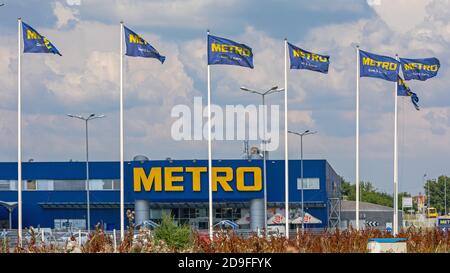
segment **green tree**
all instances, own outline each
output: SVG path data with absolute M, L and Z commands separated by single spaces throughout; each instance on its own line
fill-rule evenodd
M 170 247 L 177 251 L 185 249 L 192 245 L 191 231 L 189 226 L 187 225 L 178 226 L 174 223 L 174 219 L 169 215 L 164 215 L 162 221 L 161 225 L 155 229 L 155 239 L 158 241 L 162 240 Z
M 450 178 L 446 176 L 441 176 L 436 180 L 428 180 L 424 186 L 426 197 L 430 196 L 430 206 L 436 208 L 441 214 L 445 214 L 445 189 L 447 185 L 447 211 L 449 211 L 450 199 L 449 193 L 450 191 Z
M 393 207 L 393 195 L 387 194 L 389 193 L 382 192 L 375 188 L 371 182 L 360 182 L 360 199 L 362 202 L 366 202 L 385 206 L 389 207 Z M 342 195 L 346 200 L 355 201 L 356 199 L 356 185 L 350 183 L 346 181 L 342 178 L 341 187 L 341 191 Z M 404 192 L 399 194 L 399 208 L 401 208 L 402 197 L 406 196 L 408 197 L 412 196 L 408 193 Z
M 345 180 L 345 179 L 341 177 L 341 195 L 348 200 L 352 200 L 356 199 L 354 198 L 355 194 L 355 186 L 346 181 Z M 353 196 L 353 199 L 352 198 Z

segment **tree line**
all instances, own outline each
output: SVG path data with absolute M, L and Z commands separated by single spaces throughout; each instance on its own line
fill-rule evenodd
M 450 212 L 450 177 L 445 176 L 441 176 L 437 179 L 431 179 L 427 180 L 424 186 L 424 190 L 427 201 L 425 203 L 426 206 L 428 203 L 428 196 L 430 196 L 430 207 L 435 207 L 440 214 L 445 214 L 445 188 L 447 188 L 447 212 Z M 360 182 L 360 199 L 362 202 L 366 202 L 385 206 L 393 208 L 393 195 L 380 191 L 370 182 Z M 356 200 L 356 185 L 342 179 L 341 184 L 341 194 L 345 200 L 354 201 Z M 411 194 L 406 192 L 401 192 L 399 195 L 399 208 L 403 208 L 401 203 L 403 197 L 411 197 Z M 417 204 L 414 204 L 414 209 L 417 210 Z
M 360 182 L 360 202 L 366 202 L 384 206 L 393 208 L 393 195 L 383 192 L 379 190 L 370 182 Z M 342 178 L 341 185 L 341 194 L 345 200 L 354 201 L 356 200 L 356 185 L 346 181 Z M 411 197 L 411 193 L 403 192 L 399 194 L 399 208 L 401 208 L 401 201 L 403 197 Z

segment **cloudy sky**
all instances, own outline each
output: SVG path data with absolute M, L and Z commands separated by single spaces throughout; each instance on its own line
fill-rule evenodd
M 171 109 L 178 104 L 193 105 L 193 96 L 203 96 L 206 102 L 206 29 L 219 36 L 230 38 L 252 46 L 255 56 L 255 69 L 213 66 L 212 99 L 214 104 L 255 104 L 257 98 L 238 91 L 242 85 L 261 90 L 276 85 L 283 86 L 283 40 L 285 36 L 293 43 L 305 49 L 332 56 L 332 64 L 328 75 L 304 71 L 291 71 L 289 75 L 289 127 L 294 130 L 315 129 L 319 134 L 305 139 L 305 157 L 316 159 L 327 159 L 338 173 L 350 181 L 354 181 L 355 147 L 355 78 L 356 58 L 353 46 L 358 43 L 365 50 L 385 55 L 408 57 L 439 57 L 442 67 L 439 76 L 427 82 L 410 82 L 410 87 L 420 96 L 422 109 L 418 113 L 406 98 L 399 101 L 399 124 L 400 190 L 416 193 L 422 190 L 422 177 L 425 172 L 431 178 L 442 174 L 449 175 L 450 155 L 450 77 L 448 67 L 450 53 L 450 0 L 318 0 L 314 1 L 302 0 L 231 0 L 225 1 L 189 0 L 2 0 L 7 4 L 0 8 L 0 141 L 0 161 L 16 161 L 17 53 L 17 17 L 21 18 L 52 41 L 62 53 L 63 57 L 46 54 L 28 54 L 23 57 L 23 130 L 24 160 L 49 161 L 84 160 L 84 130 L 82 122 L 64 117 L 68 113 L 104 113 L 108 118 L 95 121 L 91 127 L 91 158 L 95 160 L 119 160 L 118 100 L 119 92 L 119 21 L 124 20 L 127 26 L 139 33 L 168 58 L 163 66 L 157 60 L 129 58 L 125 61 L 125 152 L 127 161 L 137 154 L 144 154 L 155 160 L 170 157 L 176 159 L 205 159 L 207 155 L 207 142 L 176 142 L 171 139 Z M 361 82 L 361 178 L 384 191 L 392 192 L 394 84 L 380 80 L 364 78 Z M 214 142 L 213 153 L 215 159 L 241 158 L 243 147 L 242 141 Z M 297 158 L 299 153 L 298 139 L 291 138 L 290 158 Z M 283 107 L 283 95 L 273 95 L 268 102 Z M 283 159 L 284 145 L 281 141 L 280 149 L 271 154 L 272 158 Z

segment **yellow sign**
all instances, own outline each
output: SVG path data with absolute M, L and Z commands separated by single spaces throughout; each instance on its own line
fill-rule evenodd
M 203 173 L 207 175 L 207 167 L 152 167 L 148 173 L 144 168 L 133 168 L 134 192 L 144 192 L 183 192 L 187 190 L 195 192 L 200 192 L 203 186 L 207 187 L 208 179 L 202 182 L 201 175 Z M 262 171 L 260 167 L 239 167 L 235 169 L 228 167 L 212 167 L 212 188 L 213 192 L 217 192 L 220 188 L 226 192 L 258 192 L 262 190 Z M 185 181 L 185 176 L 190 176 L 192 182 L 189 189 L 186 188 Z M 249 176 L 251 179 L 246 180 Z
M 363 60 L 363 65 L 368 66 L 378 67 L 387 70 L 396 71 L 398 66 L 398 64 L 390 62 L 384 62 L 375 60 L 368 57 L 364 57 Z
M 404 69 L 407 70 L 417 70 L 415 69 L 421 70 L 433 72 L 437 72 L 439 69 L 439 65 L 428 65 L 420 63 L 408 63 L 404 65 Z
M 234 53 L 239 54 L 239 55 L 248 57 L 251 55 L 251 51 L 247 48 L 233 45 L 225 44 L 212 43 L 211 47 L 211 51 L 213 52 L 228 53 Z
M 293 56 L 296 58 L 302 58 L 313 61 L 318 62 L 327 63 L 329 59 L 324 56 L 321 56 L 316 54 L 307 52 L 300 49 L 293 49 Z

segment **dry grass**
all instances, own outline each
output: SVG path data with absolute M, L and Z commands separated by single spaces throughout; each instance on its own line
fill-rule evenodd
M 129 226 L 123 241 L 114 250 L 114 243 L 111 237 L 98 227 L 90 234 L 86 243 L 80 248 L 73 237 L 65 247 L 57 247 L 51 244 L 36 243 L 36 235 L 31 231 L 31 238 L 27 244 L 21 247 L 9 248 L 10 242 L 0 240 L 0 253 L 14 252 L 20 253 L 108 253 L 116 251 L 122 253 L 171 253 L 175 252 L 184 253 L 366 253 L 368 240 L 372 238 L 392 238 L 392 234 L 376 230 L 370 230 L 358 231 L 351 229 L 343 231 L 312 233 L 307 231 L 303 234 L 299 233 L 288 241 L 284 237 L 276 236 L 267 239 L 254 235 L 246 238 L 239 236 L 232 232 L 223 232 L 216 235 L 213 241 L 209 240 L 208 236 L 201 236 L 194 232 L 190 235 L 192 237 L 189 244 L 181 249 L 170 246 L 162 240 L 155 240 L 152 231 L 142 229 L 135 237 L 134 213 L 128 211 Z M 418 229 L 411 228 L 400 233 L 398 238 L 407 238 L 407 245 L 408 253 L 450 253 L 450 232 L 444 232 L 440 230 Z
M 375 230 L 356 231 L 352 230 L 331 232 L 299 234 L 288 240 L 283 237 L 272 237 L 268 239 L 262 238 L 255 235 L 247 238 L 240 237 L 232 233 L 219 233 L 212 242 L 207 238 L 193 234 L 193 244 L 183 249 L 174 249 L 169 247 L 162 241 L 155 241 L 150 231 L 141 231 L 138 237 L 134 239 L 132 229 L 130 228 L 124 241 L 117 246 L 117 252 L 126 253 L 171 253 L 175 252 L 192 253 L 363 253 L 367 252 L 367 243 L 370 238 L 392 238 L 390 234 Z M 34 253 L 76 252 L 91 253 L 105 253 L 114 252 L 113 240 L 98 227 L 89 237 L 88 242 L 79 249 L 73 248 L 59 248 L 52 245 L 36 244 L 33 236 L 28 245 L 11 250 L 7 247 L 8 243 L 0 240 L 1 252 Z M 408 253 L 450 253 L 450 234 L 437 230 L 414 230 L 410 229 L 398 234 L 402 238 L 407 238 Z
M 368 240 L 372 238 L 392 238 L 392 234 L 375 230 L 355 231 L 357 230 L 345 230 L 347 231 L 325 232 L 319 234 L 306 232 L 288 240 L 283 237 L 266 239 L 255 236 L 245 239 L 232 234 L 223 234 L 219 236 L 212 242 L 208 240 L 197 240 L 195 252 L 218 253 L 366 253 Z M 450 253 L 450 233 L 445 233 L 439 230 L 426 231 L 418 230 L 407 230 L 399 234 L 398 238 L 407 238 L 408 253 Z

